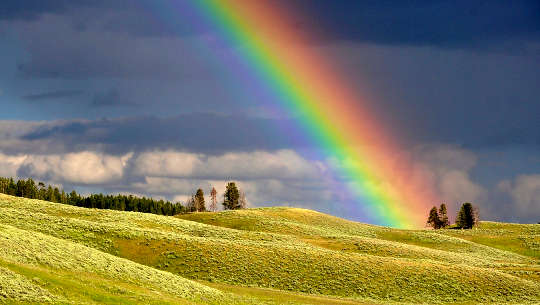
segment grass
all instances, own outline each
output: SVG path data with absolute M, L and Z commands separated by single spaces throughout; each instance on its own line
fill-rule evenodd
M 36 302 L 52 302 L 126 304 L 351 304 L 429 303 L 450 304 L 502 303 L 525 304 L 540 303 L 539 225 L 522 225 L 484 222 L 475 230 L 399 230 L 353 222 L 309 210 L 290 208 L 266 208 L 214 213 L 196 213 L 170 217 L 130 212 L 85 209 L 35 200 L 0 195 L 0 267 L 6 269 L 21 285 L 0 286 L 0 291 L 25 286 Z M 3 300 L 22 302 L 28 301 L 13 294 Z
M 350 299 L 332 297 L 322 296 L 316 296 L 307 294 L 297 293 L 272 289 L 264 288 L 248 287 L 208 282 L 202 282 L 202 283 L 220 290 L 225 291 L 252 298 L 264 301 L 275 302 L 279 304 L 294 304 L 317 305 L 375 305 L 380 303 Z
M 522 225 L 524 224 L 514 224 L 490 222 L 481 222 L 479 226 L 472 230 L 445 230 L 445 234 L 461 238 L 480 244 L 499 249 L 514 252 L 523 255 L 540 259 L 540 225 L 536 224 Z

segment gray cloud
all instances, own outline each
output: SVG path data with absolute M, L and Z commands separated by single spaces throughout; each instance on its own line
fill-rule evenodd
M 505 212 L 515 216 L 517 219 L 527 219 L 534 223 L 540 222 L 540 174 L 534 175 L 520 175 L 513 180 L 515 181 L 507 180 L 501 181 L 497 186 L 500 191 L 509 195 L 512 200 L 512 204 L 505 206 Z
M 175 149 L 193 152 L 220 153 L 231 151 L 271 150 L 293 147 L 310 147 L 310 144 L 295 125 L 294 121 L 287 119 L 276 119 L 250 118 L 243 116 L 227 116 L 212 114 L 189 114 L 167 118 L 143 117 L 94 120 L 76 120 L 36 123 L 31 124 L 22 131 L 10 137 L 11 144 L 0 142 L 0 150 L 25 153 L 40 151 L 48 153 L 88 150 L 103 150 L 110 153 L 121 154 L 131 151 L 142 151 L 158 149 Z M 4 121 L 0 126 L 9 126 L 11 121 Z
M 326 160 L 308 159 L 299 152 L 311 147 L 308 142 L 291 141 L 290 134 L 270 130 L 276 126 L 285 126 L 286 121 L 275 119 L 250 119 L 241 117 L 200 114 L 165 119 L 143 118 L 110 119 L 94 121 L 79 120 L 48 122 L 34 122 L 0 121 L 0 175 L 30 177 L 86 192 L 103 191 L 129 193 L 171 199 L 187 198 L 197 187 L 222 186 L 229 179 L 238 180 L 254 205 L 292 205 L 316 209 L 347 217 L 366 217 L 348 210 L 347 195 L 337 192 L 333 183 L 347 183 L 347 177 L 330 177 L 339 181 L 329 181 L 329 175 L 336 166 Z M 451 218 L 462 202 L 469 201 L 479 206 L 483 219 L 522 221 L 533 221 L 538 214 L 535 208 L 537 174 L 528 174 L 513 181 L 510 175 L 514 173 L 500 174 L 496 177 L 508 177 L 506 182 L 493 186 L 478 177 L 478 167 L 492 174 L 493 163 L 479 162 L 479 153 L 458 146 L 446 144 L 425 144 L 395 153 L 395 163 L 406 162 L 412 166 L 405 182 L 426 181 L 425 187 L 436 192 L 449 207 Z M 533 159 L 521 158 L 522 166 L 533 173 L 540 170 Z M 207 133 L 192 127 L 212 124 Z M 250 130 L 249 134 L 241 135 L 240 130 Z
M 182 11 L 184 1 L 76 0 L 26 1 L 4 0 L 0 6 L 0 43 L 5 44 L 0 59 L 4 68 L 0 76 L 9 85 L 0 99 L 3 118 L 15 118 L 29 121 L 0 121 L 0 175 L 30 175 L 69 187 L 93 191 L 124 192 L 172 198 L 186 197 L 197 186 L 221 185 L 234 174 L 255 204 L 287 204 L 322 209 L 343 216 L 347 198 L 332 191 L 320 177 L 325 174 L 324 162 L 301 157 L 317 149 L 298 125 L 302 118 L 294 119 L 276 100 L 276 96 L 252 74 L 238 73 L 239 63 L 231 61 L 238 49 L 215 42 L 215 28 L 202 26 Z M 291 0 L 281 4 L 299 7 L 287 26 L 301 33 L 315 34 L 318 39 L 304 42 L 305 51 L 320 54 L 331 61 L 349 88 L 357 89 L 360 97 L 357 104 L 404 144 L 403 160 L 414 165 L 405 183 L 423 176 L 453 209 L 464 200 L 480 205 L 482 215 L 489 219 L 528 221 L 536 217 L 536 176 L 540 170 L 538 155 L 540 148 L 540 112 L 538 79 L 540 46 L 540 7 L 538 1 L 492 1 L 479 3 L 468 1 L 357 1 Z M 85 91 L 63 90 L 29 94 L 37 88 L 81 88 Z M 170 15 L 167 5 L 174 5 L 176 14 Z M 38 102 L 51 102 L 44 108 Z
M 474 149 L 485 147 L 501 147 L 511 145 L 520 145 L 540 147 L 540 103 L 535 102 L 540 94 L 536 73 L 540 68 L 539 56 L 510 56 L 498 53 L 480 53 L 467 50 L 452 50 L 429 47 L 420 47 L 386 46 L 358 44 L 341 44 L 317 48 L 325 57 L 333 59 L 349 80 L 353 80 L 354 84 L 362 96 L 371 97 L 364 102 L 391 133 L 415 143 L 435 142 L 450 143 Z
M 113 88 L 103 92 L 99 92 L 95 93 L 92 99 L 91 104 L 92 107 L 101 107 L 122 106 L 135 106 L 136 104 L 128 100 L 120 94 L 119 89 Z
M 42 1 L 38 0 L 20 1 L 12 1 L 8 0 L 4 2 L 0 8 L 0 19 L 36 19 L 42 14 L 47 12 L 48 13 L 61 12 L 65 10 L 67 5 L 70 1 Z
M 35 94 L 26 95 L 22 97 L 24 99 L 30 101 L 52 100 L 69 98 L 72 97 L 76 97 L 81 95 L 85 92 L 81 90 L 59 90 L 55 91 L 52 91 Z
M 236 180 L 254 206 L 285 205 L 298 206 L 320 210 L 344 217 L 360 217 L 356 220 L 371 221 L 367 215 L 350 213 L 348 200 L 329 180 L 327 163 L 320 160 L 310 160 L 290 149 L 270 151 L 229 152 L 213 155 L 202 153 L 192 153 L 170 149 L 141 152 L 130 152 L 120 155 L 91 151 L 39 154 L 35 153 L 19 154 L 0 153 L 0 175 L 7 176 L 29 177 L 57 185 L 61 185 L 68 190 L 72 188 L 82 191 L 90 189 L 112 193 L 127 193 L 176 200 L 185 200 L 200 186 L 207 192 L 214 185 L 221 194 L 226 181 Z M 448 206 L 452 219 L 462 202 L 468 201 L 480 207 L 482 220 L 533 221 L 540 216 L 537 199 L 540 188 L 540 179 L 538 175 L 521 175 L 513 181 L 507 180 L 501 182 L 492 190 L 475 180 L 472 171 L 477 165 L 475 153 L 458 147 L 447 145 L 425 145 L 416 148 L 412 156 L 413 167 L 409 175 L 411 181 L 420 176 L 427 178 L 425 187 L 435 190 Z M 501 192 L 509 196 L 500 196 Z
M 311 201 L 317 199 L 323 203 L 331 199 L 331 190 L 325 188 L 322 178 L 324 169 L 316 162 L 307 160 L 291 150 L 269 151 L 258 151 L 247 153 L 230 152 L 222 155 L 214 156 L 169 150 L 140 153 L 129 153 L 119 156 L 90 151 L 59 154 L 27 154 L 7 155 L 0 152 L 0 175 L 16 177 L 32 177 L 37 180 L 79 189 L 94 186 L 110 192 L 117 192 L 137 194 L 177 200 L 189 197 L 197 188 L 202 187 L 207 191 L 214 185 L 221 194 L 227 181 L 235 180 L 246 193 L 251 202 L 257 205 L 274 204 L 307 204 Z
M 324 41 L 333 40 L 369 42 L 380 44 L 405 45 L 424 45 L 451 48 L 478 48 L 495 47 L 510 38 L 540 41 L 540 5 L 538 1 L 520 0 L 511 2 L 503 1 L 416 1 L 412 2 L 402 1 L 330 1 L 318 0 L 312 1 L 298 0 L 300 9 L 307 10 L 305 17 L 298 21 L 300 26 L 310 31 L 316 29 Z
M 504 52 L 481 52 L 477 50 L 428 47 L 355 43 L 338 43 L 313 46 L 306 46 L 307 51 L 316 51 L 335 62 L 338 71 L 344 71 L 344 78 L 363 95 L 374 97 L 370 100 L 358 102 L 360 108 L 365 103 L 374 110 L 374 116 L 396 135 L 411 142 L 438 142 L 451 143 L 471 148 L 512 146 L 517 145 L 540 146 L 540 104 L 536 102 L 540 89 L 537 85 L 537 72 L 540 68 L 539 53 L 509 55 Z M 254 107 L 279 104 L 271 94 L 265 94 L 266 85 L 257 83 L 256 77 L 243 77 L 230 71 L 238 67 L 224 66 L 218 56 L 231 50 L 210 46 L 203 36 L 136 36 L 122 31 L 103 31 L 103 21 L 90 22 L 84 30 L 74 28 L 71 18 L 65 15 L 46 15 L 37 21 L 13 22 L 9 24 L 19 35 L 21 42 L 30 56 L 20 60 L 20 73 L 31 79 L 44 77 L 66 82 L 76 79 L 86 86 L 112 89 L 96 92 L 88 103 L 79 107 L 60 109 L 24 109 L 37 117 L 83 117 L 88 118 L 103 117 L 102 112 L 105 107 L 110 111 L 107 116 L 170 115 L 172 108 L 176 112 L 211 111 L 232 113 L 244 111 L 252 114 Z M 48 33 L 58 33 L 70 43 L 58 42 L 47 37 Z M 102 79 L 98 86 L 87 79 Z
M 306 31 L 317 42 L 351 41 L 358 42 L 373 42 L 379 44 L 433 45 L 443 47 L 475 47 L 496 46 L 510 38 L 522 40 L 540 40 L 540 4 L 535 0 L 498 1 L 417 1 L 412 3 L 400 1 L 357 1 L 289 0 L 276 4 L 284 9 L 296 12 L 288 26 L 298 31 Z M 5 0 L 0 11 L 0 19 L 15 19 L 34 20 L 46 14 L 54 14 L 72 17 L 77 20 L 92 20 L 105 19 L 102 29 L 129 33 L 134 36 L 191 35 L 209 29 L 192 26 L 197 20 L 183 21 L 189 17 L 181 14 L 190 6 L 180 1 L 171 2 L 165 1 L 97 1 L 75 0 L 30 1 Z M 174 11 L 178 15 L 172 18 L 162 11 Z
M 214 64 L 201 56 L 201 46 L 205 44 L 205 38 L 197 36 L 149 36 L 137 37 L 128 33 L 103 30 L 104 25 L 107 21 L 99 18 L 85 25 L 83 30 L 73 25 L 77 18 L 61 15 L 44 15 L 39 20 L 4 22 L 2 26 L 7 30 L 17 35 L 19 41 L 26 49 L 30 56 L 18 62 L 18 70 L 24 77 L 43 78 L 84 79 L 90 77 L 106 77 L 170 79 L 188 78 L 192 79 L 212 75 L 216 69 Z M 55 33 L 55 37 L 62 37 L 62 41 L 51 37 L 50 33 Z M 109 18 L 117 18 L 118 16 L 105 14 Z
M 464 202 L 471 202 L 478 206 L 484 211 L 493 209 L 487 200 L 488 190 L 472 178 L 471 172 L 477 165 L 477 161 L 478 157 L 471 151 L 458 147 L 450 145 L 421 145 L 413 155 L 419 156 L 416 159 L 416 169 L 425 175 L 429 176 L 433 187 L 440 194 L 440 198 L 450 207 L 452 212 L 457 212 L 455 209 Z

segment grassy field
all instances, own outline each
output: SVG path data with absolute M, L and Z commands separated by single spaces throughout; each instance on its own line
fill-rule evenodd
M 343 304 L 540 304 L 540 225 L 528 225 L 482 222 L 478 228 L 471 230 L 400 230 L 357 223 L 308 210 L 292 208 L 264 208 L 214 213 L 196 213 L 170 217 L 130 212 L 86 209 L 36 200 L 23 199 L 0 194 L 0 302 L 22 304 Z

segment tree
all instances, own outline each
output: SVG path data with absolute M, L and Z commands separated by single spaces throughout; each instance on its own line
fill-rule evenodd
M 243 209 L 247 208 L 247 201 L 244 190 L 243 192 L 241 189 L 239 192 L 239 204 L 241 209 Z
M 427 224 L 435 229 L 439 229 L 440 227 L 440 221 L 436 206 L 433 206 L 430 211 L 429 214 L 427 222 Z
M 439 215 L 439 223 L 441 228 L 444 228 L 448 226 L 449 224 L 449 222 L 447 212 L 447 208 L 445 204 L 443 202 L 440 206 L 438 213 Z
M 240 208 L 239 199 L 239 192 L 235 182 L 229 182 L 226 187 L 225 193 L 224 196 L 224 201 L 223 203 L 224 209 L 229 210 L 239 209 Z
M 37 191 L 38 195 L 38 199 L 45 200 L 46 198 L 47 190 L 45 184 L 43 182 L 39 182 L 38 185 L 38 189 Z
M 202 211 L 206 211 L 204 195 L 203 189 L 199 188 L 196 193 L 195 196 L 195 201 L 196 205 L 195 206 L 197 211 L 201 212 Z
M 49 185 L 46 192 L 44 200 L 54 202 L 56 201 L 54 197 L 54 192 L 52 186 Z
M 161 215 L 173 215 L 188 211 L 179 203 L 174 204 L 168 201 L 161 200 L 157 200 L 150 198 L 139 198 L 131 195 L 127 196 L 123 195 L 114 195 L 92 194 L 87 197 L 80 196 L 75 190 L 68 194 L 62 189 L 50 185 L 46 186 L 42 181 L 37 183 L 31 178 L 16 181 L 12 178 L 6 178 L 0 177 L 0 192 L 10 195 L 44 200 L 88 208 L 113 209 L 124 211 L 136 211 Z M 201 194 L 203 199 L 205 194 Z
M 192 196 L 187 200 L 186 204 L 186 208 L 188 212 L 191 212 L 196 211 L 195 201 L 195 197 L 193 196 Z
M 210 193 L 211 197 L 210 207 L 209 205 L 209 207 L 210 211 L 215 212 L 217 211 L 217 192 L 215 188 L 213 186 L 212 189 Z
M 456 219 L 456 223 L 457 227 L 465 229 L 470 229 L 476 224 L 478 220 L 477 219 L 475 210 L 472 204 L 467 202 L 461 206 Z
M 58 187 L 55 187 L 53 191 L 54 193 L 54 200 L 50 200 L 53 202 L 57 202 L 56 203 L 60 202 L 61 196 L 60 192 Z
M 476 225 L 480 221 L 479 216 L 479 210 L 477 206 L 473 206 L 473 212 L 474 224 Z

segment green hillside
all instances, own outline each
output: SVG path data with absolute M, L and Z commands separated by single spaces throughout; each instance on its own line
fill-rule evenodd
M 20 304 L 208 304 L 386 304 L 399 303 L 478 304 L 540 304 L 540 225 L 525 225 L 484 222 L 475 230 L 398 230 L 352 222 L 309 210 L 290 208 L 265 208 L 209 213 L 194 213 L 174 217 L 140 213 L 90 209 L 8 196 L 0 193 L 0 302 Z

